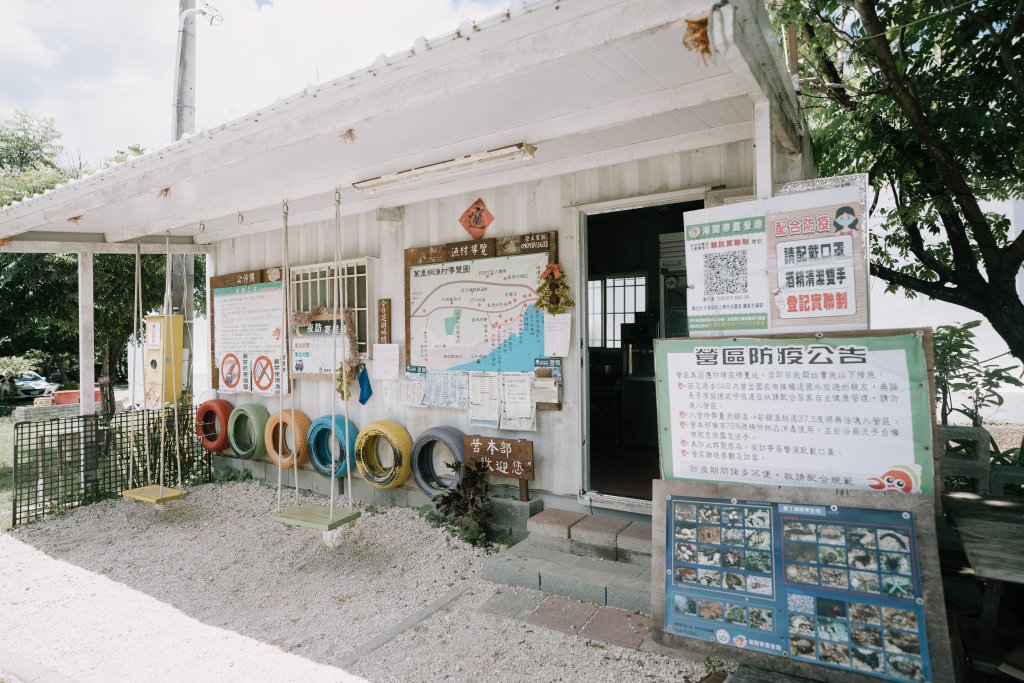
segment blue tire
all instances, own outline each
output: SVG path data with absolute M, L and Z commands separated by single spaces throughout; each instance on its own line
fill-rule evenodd
M 327 478 L 331 476 L 332 455 L 329 445 L 332 437 L 331 416 L 326 414 L 313 422 L 307 434 L 307 443 L 310 456 L 310 461 L 316 471 Z M 338 477 L 346 476 L 349 467 L 355 467 L 355 460 L 356 442 L 359 430 L 355 424 L 347 422 L 343 415 L 334 415 L 334 430 L 338 444 L 342 446 L 342 453 L 338 460 L 334 475 Z M 346 425 L 348 429 L 348 437 L 346 441 Z

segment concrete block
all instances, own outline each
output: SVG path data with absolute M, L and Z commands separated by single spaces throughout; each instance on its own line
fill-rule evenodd
M 527 501 L 521 501 L 510 498 L 492 498 L 490 502 L 490 509 L 492 517 L 490 523 L 501 535 L 511 529 L 513 540 L 517 543 L 527 537 L 527 527 L 529 519 L 543 510 L 543 501 L 539 499 Z
M 616 560 L 621 563 L 625 563 L 641 567 L 648 568 L 651 566 L 651 554 L 648 552 L 636 552 L 619 548 L 617 549 Z
M 482 573 L 484 578 L 489 581 L 527 588 L 534 590 L 540 590 L 540 563 L 517 557 L 504 553 L 500 553 L 485 560 Z
M 587 515 L 554 508 L 550 508 L 531 517 L 528 522 L 528 533 L 549 536 L 566 540 L 570 538 L 570 527 L 584 519 Z
M 574 539 L 570 539 L 570 552 L 575 555 L 585 557 L 595 558 L 615 562 L 617 558 L 616 548 L 614 546 L 597 545 L 581 542 Z
M 650 617 L 606 606 L 599 609 L 596 613 L 578 633 L 582 636 L 628 648 L 638 649 L 651 629 Z
M 600 605 L 606 604 L 606 589 L 603 584 L 597 585 L 576 577 L 542 572 L 540 576 L 540 590 L 546 593 Z
M 379 506 L 408 507 L 408 491 L 403 488 L 395 488 L 391 489 L 374 489 L 373 499 L 373 503 Z
M 571 541 L 568 539 L 562 539 L 543 535 L 533 534 L 526 537 L 527 544 L 540 548 L 565 553 L 570 553 L 571 549 Z
M 648 523 L 634 521 L 620 531 L 616 539 L 616 547 L 620 550 L 629 551 L 635 553 L 644 553 L 649 556 L 652 549 L 652 526 Z
M 991 468 L 991 482 L 990 491 L 994 496 L 1017 495 L 1004 489 L 1008 486 L 1024 486 L 1024 470 L 1018 467 L 1006 466 L 995 466 Z
M 549 597 L 543 601 L 527 619 L 529 623 L 573 634 L 579 633 L 595 615 L 599 608 L 591 604 L 587 604 L 554 597 Z
M 943 465 L 948 461 L 958 462 L 971 461 L 978 463 L 987 463 L 989 455 L 990 434 L 984 428 L 963 426 L 940 426 L 938 428 L 939 445 L 941 452 Z M 947 446 L 949 442 L 955 442 L 963 444 L 970 443 L 970 447 L 965 454 L 956 456 L 948 455 Z
M 638 588 L 621 587 L 613 585 L 606 586 L 606 598 L 608 606 L 649 615 L 651 614 L 651 599 L 649 590 L 646 591 Z
M 265 462 L 257 460 L 251 460 L 237 459 L 238 466 L 239 466 L 251 472 L 254 478 L 265 480 L 268 478 L 267 467 Z
M 519 620 L 524 620 L 548 597 L 540 591 L 520 587 L 498 588 L 491 597 L 481 605 L 478 611 L 501 617 Z
M 597 515 L 584 518 L 574 525 L 569 530 L 571 540 L 595 546 L 603 546 L 614 550 L 616 546 L 616 539 L 619 533 L 629 525 L 630 521 L 619 518 Z

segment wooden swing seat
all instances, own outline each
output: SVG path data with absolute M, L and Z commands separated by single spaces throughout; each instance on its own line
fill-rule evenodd
M 186 494 L 183 490 L 171 487 L 166 487 L 155 484 L 126 490 L 121 493 L 123 497 L 142 502 L 153 504 L 161 504 L 182 498 Z
M 301 526 L 325 531 L 329 531 L 348 523 L 355 521 L 362 514 L 358 511 L 345 508 L 335 508 L 332 516 L 330 508 L 322 505 L 304 504 L 286 508 L 274 515 L 273 520 L 288 525 Z

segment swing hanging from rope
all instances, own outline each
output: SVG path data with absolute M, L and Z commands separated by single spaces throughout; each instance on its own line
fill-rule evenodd
M 348 461 L 353 454 L 349 452 L 352 442 L 347 391 L 343 397 L 344 441 L 339 438 L 335 399 L 331 399 L 330 441 L 327 451 L 331 454 L 330 477 L 330 505 L 299 504 L 298 457 L 294 458 L 295 482 L 295 505 L 281 509 L 282 469 L 283 458 L 278 458 L 278 505 L 274 520 L 287 525 L 302 526 L 327 532 L 355 521 L 362 514 L 353 507 L 351 461 L 345 469 L 346 479 L 347 508 L 335 509 L 336 479 L 339 467 L 338 457 L 331 446 L 338 444 L 343 457 Z M 334 280 L 332 310 L 334 331 L 338 331 L 338 315 L 341 304 L 340 249 L 341 219 L 341 201 L 340 188 L 335 189 Z M 288 205 L 286 200 L 283 205 L 282 252 L 283 330 L 290 330 L 291 277 L 289 267 L 288 236 Z M 338 334 L 333 334 L 332 385 L 337 385 L 338 349 Z M 295 424 L 295 386 L 290 368 L 288 378 L 290 409 Z M 279 454 L 285 453 L 284 435 L 285 425 L 283 419 L 277 432 Z M 289 334 L 282 334 L 282 358 L 286 360 L 290 357 L 287 346 Z M 348 365 L 341 363 L 343 385 L 347 387 L 350 378 Z M 284 416 L 283 381 L 278 395 L 280 415 Z M 295 444 L 295 453 L 299 452 L 299 444 Z M 300 436 L 295 432 L 296 440 Z
M 151 504 L 158 505 L 182 498 L 185 494 L 182 484 L 182 472 L 179 425 L 178 401 L 176 396 L 173 403 L 174 435 L 174 443 L 177 466 L 178 484 L 177 488 L 164 486 L 164 480 L 167 430 L 165 412 L 161 407 L 159 483 L 133 488 L 134 474 L 135 449 L 129 449 L 129 466 L 128 489 L 122 492 L 122 497 Z M 175 348 L 171 333 L 171 260 L 169 242 L 169 233 L 165 232 L 165 241 L 167 253 L 165 271 L 165 285 L 163 309 L 163 338 L 168 342 L 171 366 L 176 365 Z M 136 340 L 142 319 L 141 270 L 141 257 L 140 248 L 137 241 L 135 272 L 135 310 L 133 323 Z M 143 405 L 144 439 L 147 468 L 149 464 L 149 430 L 148 409 L 143 391 Z M 133 410 L 135 406 L 135 388 L 137 384 L 137 362 L 133 366 L 132 401 Z M 163 381 L 168 380 L 166 371 L 163 375 Z

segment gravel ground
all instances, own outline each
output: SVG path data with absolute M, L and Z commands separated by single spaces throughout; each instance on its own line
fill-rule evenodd
M 1004 451 L 1011 448 L 1016 448 L 1021 446 L 1021 442 L 1024 437 L 1024 424 L 1018 423 L 999 423 L 993 422 L 984 424 L 984 427 L 992 436 L 998 444 L 1000 451 Z
M 278 525 L 270 518 L 277 505 L 275 489 L 253 482 L 196 487 L 185 499 L 160 510 L 123 500 L 104 502 L 10 532 L 11 538 L 165 602 L 207 625 L 234 631 L 324 665 L 340 666 L 372 640 L 461 585 L 469 589 L 446 607 L 355 662 L 351 671 L 372 681 L 585 680 L 645 681 L 654 680 L 687 680 L 703 670 L 688 662 L 602 644 L 476 611 L 498 586 L 477 578 L 485 554 L 424 523 L 412 509 L 388 508 L 364 515 L 325 545 L 320 531 Z M 78 657 L 90 657 L 91 631 L 84 630 L 72 640 Z M 286 505 L 295 493 L 286 491 Z

